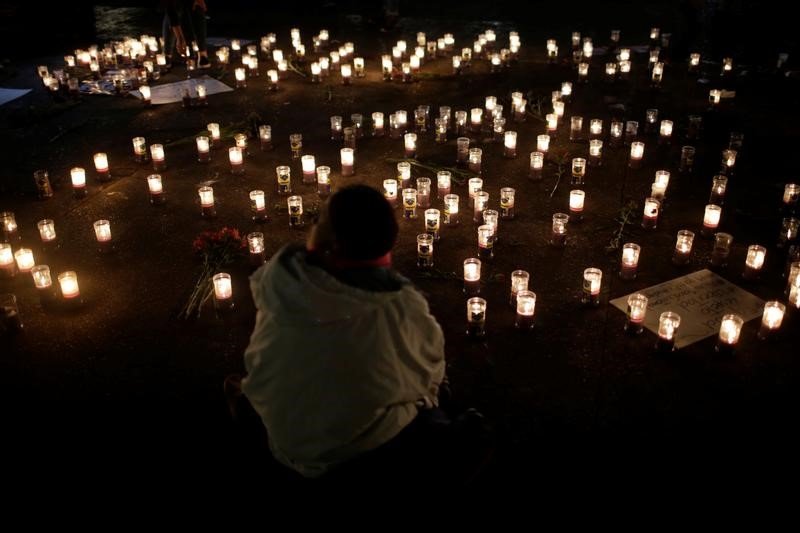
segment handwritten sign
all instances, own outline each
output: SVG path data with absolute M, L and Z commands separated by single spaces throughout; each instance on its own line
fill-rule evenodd
M 648 304 L 644 327 L 657 334 L 659 316 L 662 312 L 669 311 L 677 312 L 681 317 L 681 323 L 675 338 L 675 348 L 681 348 L 718 333 L 722 315 L 729 313 L 737 313 L 746 321 L 762 316 L 764 301 L 708 270 L 705 269 L 638 291 L 648 297 Z M 627 301 L 629 294 L 609 302 L 622 311 L 627 313 Z

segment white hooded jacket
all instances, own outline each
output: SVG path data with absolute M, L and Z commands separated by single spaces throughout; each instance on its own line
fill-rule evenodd
M 243 381 L 243 391 L 267 427 L 271 450 L 278 460 L 306 476 L 317 477 L 330 467 L 386 443 L 415 418 L 418 404 L 435 404 L 439 385 L 444 375 L 444 338 L 440 327 L 429 311 L 427 302 L 408 282 L 395 292 L 372 292 L 344 284 L 321 268 L 307 263 L 305 250 L 286 246 L 251 276 L 251 288 L 257 309 L 256 324 L 244 357 L 248 375 Z

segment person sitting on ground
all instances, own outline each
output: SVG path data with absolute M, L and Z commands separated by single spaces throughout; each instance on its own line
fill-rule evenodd
M 439 388 L 445 374 L 444 339 L 440 326 L 430 312 L 427 301 L 410 282 L 391 269 L 391 251 L 399 230 L 392 207 L 377 190 L 364 185 L 353 185 L 336 192 L 322 208 L 319 221 L 312 230 L 306 246 L 287 245 L 251 276 L 251 288 L 257 309 L 256 324 L 244 356 L 247 373 L 241 388 L 266 427 L 270 448 L 280 462 L 307 477 L 317 477 L 391 441 L 414 421 L 420 411 L 437 405 Z

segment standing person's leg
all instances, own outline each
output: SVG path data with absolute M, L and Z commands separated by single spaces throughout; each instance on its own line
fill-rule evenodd
M 205 3 L 201 2 L 195 1 L 191 13 L 191 20 L 194 34 L 194 38 L 197 43 L 199 51 L 201 56 L 207 56 L 207 46 L 206 42 L 207 34 L 207 24 Z
M 174 52 L 175 42 L 175 37 L 172 28 L 171 21 L 168 14 L 165 14 L 163 19 L 162 28 L 162 35 L 164 43 L 163 49 L 164 53 L 167 57 L 167 61 L 170 62 Z

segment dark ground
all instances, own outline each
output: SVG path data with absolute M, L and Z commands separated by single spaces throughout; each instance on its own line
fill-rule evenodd
M 577 88 L 566 114 L 611 120 L 610 103 L 625 103 L 624 119 L 644 120 L 644 109 L 655 107 L 684 135 L 689 113 L 705 115 L 694 174 L 676 173 L 681 142 L 657 150 L 655 137 L 648 137 L 643 169 L 626 172 L 627 148 L 605 149 L 604 167 L 587 171 L 587 220 L 570 226 L 569 247 L 559 251 L 546 245 L 552 213 L 567 210 L 568 175 L 555 190 L 555 166 L 548 165 L 543 183 L 527 181 L 528 155 L 544 125 L 534 118 L 509 128 L 519 131 L 519 158 L 504 160 L 500 144 L 484 144 L 484 178 L 494 208 L 502 185 L 517 188 L 517 220 L 501 222 L 495 261 L 484 265 L 483 278 L 504 277 L 483 287 L 489 305 L 486 343 L 469 342 L 464 336 L 464 301 L 460 282 L 447 277 L 476 253 L 474 224 L 466 220 L 457 229 L 445 228 L 436 249 L 437 275 L 421 275 L 415 267 L 415 237 L 422 223 L 403 221 L 394 264 L 424 291 L 446 335 L 448 367 L 457 404 L 480 408 L 497 429 L 499 451 L 483 483 L 577 481 L 632 477 L 649 485 L 674 477 L 717 483 L 719 471 L 737 477 L 751 471 L 786 476 L 796 465 L 795 410 L 798 403 L 797 313 L 789 314 L 775 343 L 756 340 L 758 321 L 747 322 L 735 357 L 716 356 L 710 338 L 664 358 L 653 355 L 651 332 L 634 339 L 622 335 L 624 316 L 606 301 L 705 267 L 711 243 L 698 238 L 691 267 L 679 271 L 669 260 L 678 229 L 699 230 L 711 180 L 731 131 L 745 132 L 745 142 L 723 211 L 722 228 L 736 237 L 729 267 L 720 274 L 738 284 L 747 245 L 757 242 L 769 246 L 764 280 L 747 288 L 763 299 L 782 298 L 784 258 L 776 247 L 783 183 L 797 180 L 797 82 L 773 75 L 775 42 L 760 56 L 750 48 L 735 52 L 763 59 L 757 67 L 737 58 L 737 77 L 723 83 L 738 95 L 717 114 L 706 113 L 708 88 L 721 85 L 718 63 L 706 66 L 711 84 L 700 84 L 685 72 L 689 36 L 713 50 L 711 23 L 694 30 L 678 9 L 651 4 L 634 13 L 626 2 L 582 12 L 581 24 L 571 22 L 563 5 L 520 20 L 495 5 L 499 42 L 506 42 L 509 28 L 521 31 L 522 59 L 508 71 L 493 76 L 481 60 L 465 76 L 451 77 L 449 58 L 425 64 L 423 80 L 412 85 L 379 81 L 379 55 L 401 37 L 413 41 L 416 30 L 435 36 L 454 29 L 459 48 L 490 23 L 464 8 L 456 18 L 412 6 L 396 31 L 377 33 L 375 25 L 346 18 L 344 9 L 316 13 L 323 22 L 301 26 L 305 42 L 321 27 L 330 27 L 332 40 L 352 40 L 367 59 L 368 76 L 345 88 L 337 83 L 314 85 L 292 73 L 276 94 L 265 92 L 266 59 L 247 89 L 212 97 L 206 109 L 184 110 L 177 104 L 144 109 L 134 98 L 90 96 L 79 102 L 53 102 L 35 78 L 35 64 L 57 66 L 66 51 L 95 41 L 84 36 L 38 57 L 7 64 L 4 87 L 35 87 L 33 93 L 0 109 L 0 134 L 4 163 L 0 172 L 0 209 L 15 211 L 24 241 L 53 272 L 76 269 L 86 303 L 78 313 L 42 311 L 29 278 L 0 282 L 0 291 L 18 294 L 26 332 L 1 346 L 3 427 L 21 472 L 74 473 L 97 480 L 157 478 L 172 486 L 214 487 L 219 480 L 261 479 L 266 487 L 282 487 L 286 478 L 244 452 L 233 430 L 222 394 L 222 377 L 242 370 L 242 354 L 254 321 L 244 261 L 231 267 L 238 310 L 230 319 L 216 320 L 209 308 L 196 323 L 173 319 L 191 289 L 198 265 L 190 246 L 197 233 L 225 225 L 265 232 L 269 253 L 288 241 L 304 239 L 307 230 L 289 230 L 284 204 L 274 193 L 274 166 L 289 163 L 288 134 L 302 132 L 305 151 L 333 168 L 334 185 L 361 181 L 377 186 L 395 170 L 385 159 L 402 156 L 402 141 L 385 138 L 359 140 L 355 178 L 338 175 L 338 144 L 328 139 L 328 116 L 377 111 L 412 110 L 419 104 L 466 109 L 482 105 L 484 96 L 496 95 L 509 110 L 511 91 L 520 90 L 545 98 L 575 73 L 567 64 L 545 66 L 544 39 L 555 35 L 564 57 L 571 29 L 582 29 L 603 47 L 611 27 L 621 27 L 624 45 L 645 44 L 649 26 L 657 25 L 677 35 L 660 91 L 646 84 L 645 55 L 634 55 L 634 80 L 612 85 L 601 82 L 603 57 L 592 59 L 592 83 Z M 213 120 L 238 131 L 253 113 L 273 127 L 274 152 L 253 151 L 244 177 L 231 177 L 222 151 L 208 167 L 197 163 L 191 138 Z M 658 168 L 673 171 L 668 203 L 655 232 L 646 233 L 636 224 L 626 227 L 624 240 L 643 245 L 639 279 L 624 283 L 615 276 L 620 252 L 607 253 L 621 207 L 630 200 L 641 203 Z M 159 209 L 148 205 L 145 178 L 152 168 L 132 162 L 130 140 L 136 134 L 166 145 L 169 168 L 164 172 L 168 203 Z M 239 11 L 212 12 L 209 35 L 255 37 L 273 30 L 288 51 L 291 16 L 253 17 L 247 23 L 235 22 Z M 531 288 L 537 293 L 537 329 L 530 335 L 513 330 L 513 310 L 507 306 L 508 274 L 519 267 L 532 272 Z M 69 190 L 69 167 L 92 168 L 91 153 L 108 151 L 114 181 L 101 187 L 88 171 L 89 197 L 76 202 Z M 604 269 L 603 305 L 591 311 L 580 306 L 581 272 L 590 265 Z M 201 219 L 195 199 L 197 183 L 214 178 L 219 217 L 212 222 Z M 455 139 L 439 147 L 427 133 L 418 152 L 421 161 L 450 166 L 455 158 Z M 247 192 L 256 187 L 267 191 L 269 205 L 280 204 L 263 227 L 250 221 Z M 118 249 L 111 257 L 96 254 L 91 222 L 109 217 Z M 40 250 L 35 223 L 53 217 L 63 248 L 51 254 Z M 36 168 L 47 168 L 57 190 L 52 201 L 36 201 L 30 176 Z M 134 28 L 156 34 L 159 18 L 136 10 L 120 18 Z M 575 156 L 587 154 L 587 145 L 568 142 L 562 128 L 554 147 Z M 317 201 L 314 188 L 297 186 L 307 206 Z M 232 73 L 215 68 L 210 72 L 232 86 Z M 180 80 L 186 73 L 178 66 L 162 82 Z M 106 38 L 114 34 L 114 26 L 100 29 Z M 256 463 L 255 473 L 239 473 Z

